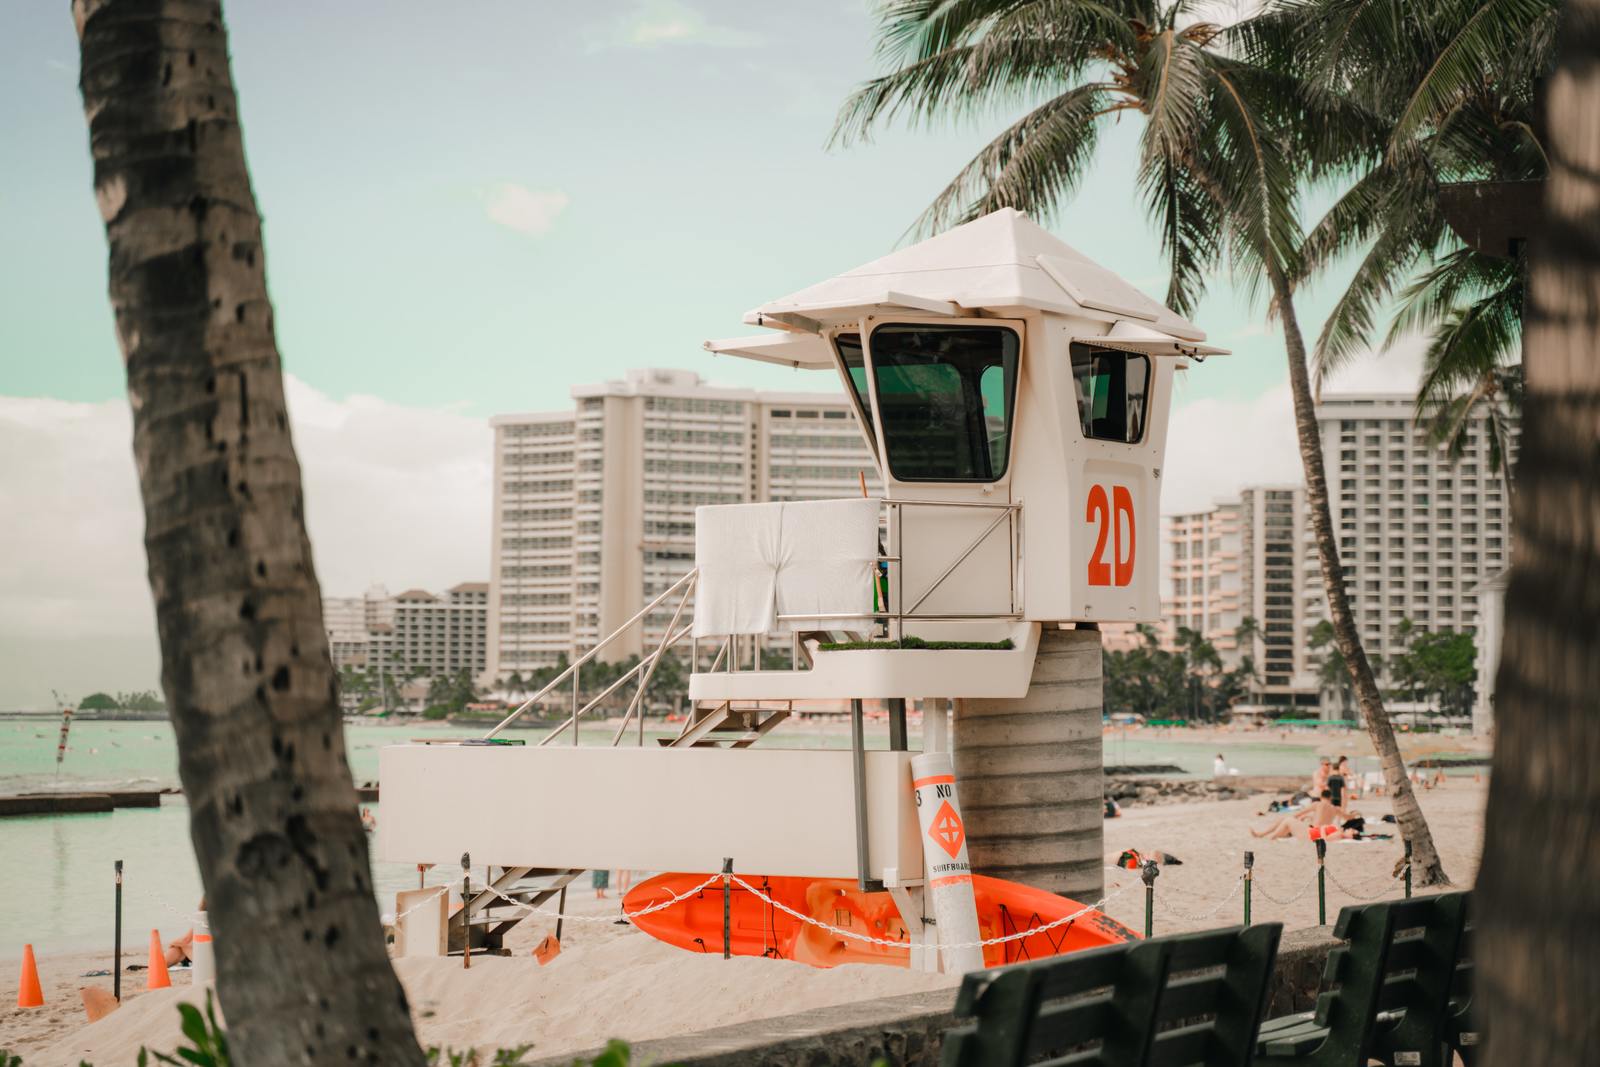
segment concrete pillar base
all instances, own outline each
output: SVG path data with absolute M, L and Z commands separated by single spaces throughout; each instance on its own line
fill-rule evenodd
M 1104 887 L 1101 633 L 1091 630 L 1061 630 L 1048 625 L 1043 629 L 1028 695 L 1016 700 L 968 699 L 955 701 L 953 752 L 971 862 L 975 872 L 1021 882 L 1090 904 L 1100 898 Z

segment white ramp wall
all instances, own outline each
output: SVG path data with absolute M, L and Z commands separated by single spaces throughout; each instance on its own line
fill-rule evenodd
M 455 862 L 467 851 L 474 865 L 701 872 L 720 871 L 724 856 L 733 858 L 737 872 L 773 875 L 855 878 L 857 871 L 852 765 L 849 750 L 587 748 L 512 746 L 399 745 L 381 749 L 378 853 L 385 862 Z M 921 877 L 922 857 L 907 752 L 866 752 L 870 877 Z

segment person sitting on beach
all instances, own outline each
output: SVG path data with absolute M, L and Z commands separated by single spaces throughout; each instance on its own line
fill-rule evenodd
M 1340 755 L 1335 766 L 1336 772 L 1344 778 L 1347 795 L 1352 799 L 1359 799 L 1359 782 L 1347 755 Z
M 1274 825 L 1263 831 L 1251 830 L 1252 836 L 1270 840 L 1277 840 L 1293 837 L 1309 840 L 1332 837 L 1355 837 L 1355 831 L 1343 831 L 1340 822 L 1354 815 L 1334 803 L 1329 789 L 1324 788 L 1321 792 L 1318 802 L 1305 810 L 1282 818 Z
M 1223 754 L 1218 753 L 1214 761 L 1213 769 L 1214 777 L 1224 777 L 1227 773 L 1227 766 Z
M 193 957 L 192 947 L 194 936 L 194 931 L 192 926 L 183 936 L 169 943 L 166 947 L 164 954 L 164 960 L 169 967 L 192 961 Z M 206 899 L 203 895 L 199 902 L 198 911 L 206 912 Z
M 1322 756 L 1311 781 L 1310 793 L 1314 796 L 1320 795 L 1327 787 L 1329 777 L 1332 772 L 1330 757 Z

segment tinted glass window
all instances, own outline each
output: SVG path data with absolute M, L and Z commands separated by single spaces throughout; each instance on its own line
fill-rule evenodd
M 858 333 L 837 334 L 833 340 L 845 367 L 858 414 L 866 430 L 869 440 L 873 442 L 872 449 L 876 450 L 875 430 L 869 396 L 869 390 L 862 344 Z
M 1148 356 L 1109 350 L 1092 349 L 1085 345 L 1073 344 L 1071 354 L 1077 405 L 1084 438 L 1130 443 L 1138 443 L 1144 435 L 1149 396 L 1150 364 Z
M 895 479 L 933 481 L 993 481 L 1006 474 L 1020 340 L 1016 332 L 1006 327 L 891 324 L 877 328 L 871 335 L 872 368 L 889 467 Z

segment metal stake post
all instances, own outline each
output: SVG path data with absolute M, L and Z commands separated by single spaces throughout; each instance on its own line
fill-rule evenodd
M 1145 886 L 1145 915 L 1144 934 L 1145 938 L 1153 937 L 1153 922 L 1154 888 L 1155 880 L 1161 871 L 1153 860 L 1146 863 L 1141 872 L 1141 876 Z
M 863 700 L 851 699 L 851 713 L 853 779 L 858 875 L 858 886 L 862 892 L 874 892 L 883 890 L 884 886 L 879 880 L 870 877 L 870 854 L 868 820 L 866 801 L 866 780 Z
M 471 944 L 471 925 L 470 866 L 470 853 L 463 853 L 461 863 L 463 872 L 462 891 L 463 939 L 463 951 L 464 969 L 470 968 Z
M 558 903 L 558 917 L 555 932 L 555 938 L 558 943 L 561 940 L 567 891 L 565 884 L 560 891 Z
M 123 888 L 123 861 L 119 859 L 114 862 L 115 876 L 114 965 L 113 970 L 113 996 L 120 1002 L 121 968 L 122 904 Z
M 1404 896 L 1409 900 L 1412 896 L 1412 844 L 1409 840 L 1404 843 Z
M 1248 928 L 1251 924 L 1251 915 L 1254 853 L 1247 850 L 1244 854 L 1243 917 L 1243 925 Z
M 722 873 L 723 877 L 723 955 L 725 960 L 731 958 L 731 876 L 733 872 L 733 862 L 731 858 L 724 858 Z
M 1325 868 L 1326 852 L 1326 840 L 1320 838 L 1314 842 L 1316 849 L 1318 870 L 1317 871 L 1318 901 L 1318 926 L 1326 926 L 1326 872 Z
M 888 700 L 889 748 L 894 751 L 908 751 L 907 724 L 907 701 L 903 698 L 893 698 Z

